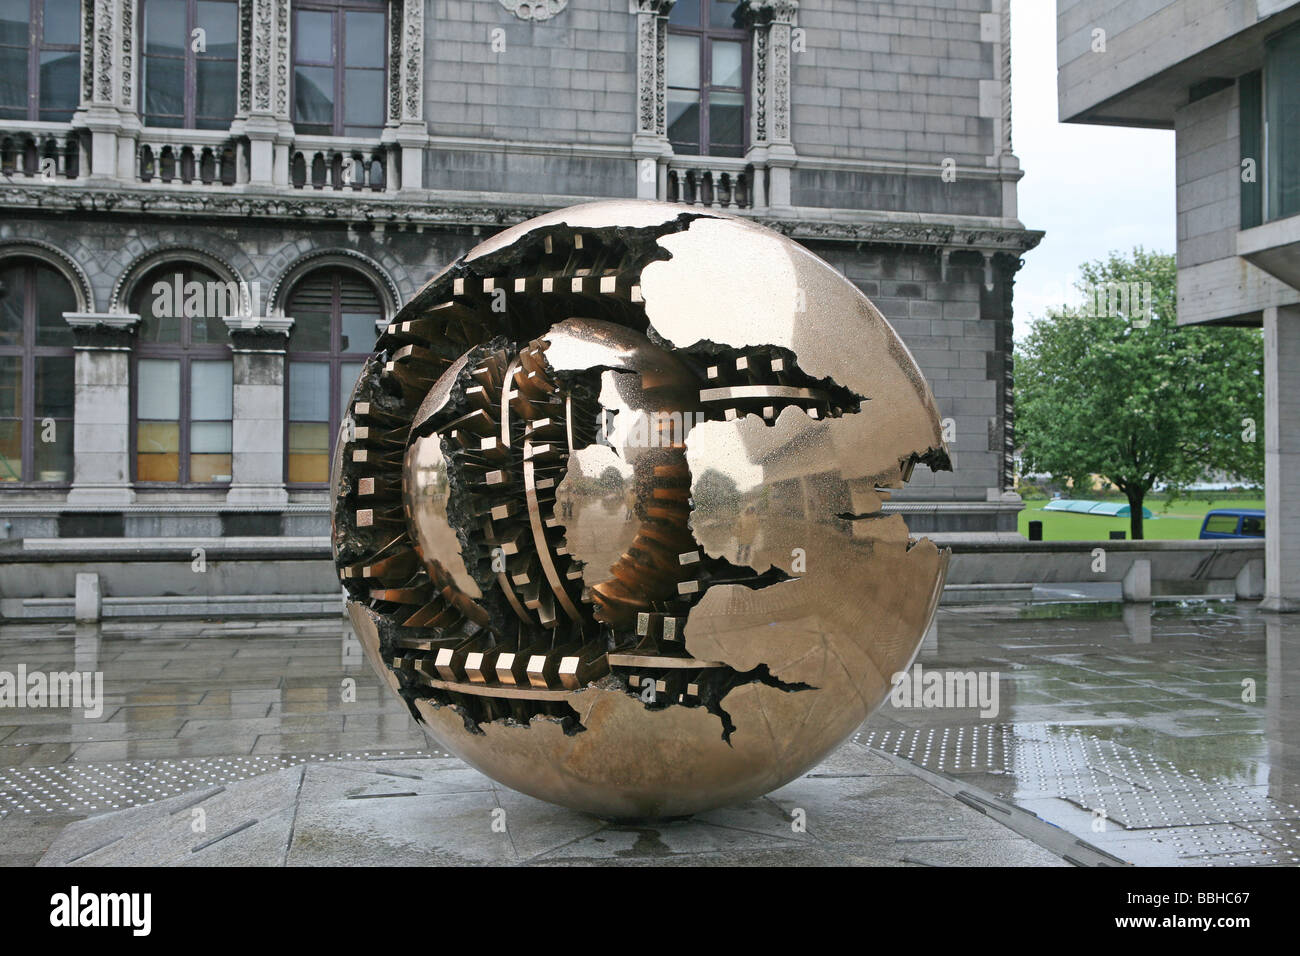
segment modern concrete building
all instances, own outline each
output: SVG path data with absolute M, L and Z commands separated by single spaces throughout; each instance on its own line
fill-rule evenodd
M 427 278 L 491 233 L 552 208 L 603 197 L 661 198 L 726 209 L 786 232 L 837 266 L 875 301 L 913 350 L 952 426 L 955 473 L 917 476 L 901 502 L 915 530 L 1013 530 L 1020 503 L 1012 490 L 1011 320 L 1013 275 L 1040 236 L 1017 220 L 1018 163 L 1011 149 L 1008 0 L 134 0 L 1 0 L 0 30 L 0 533 L 11 538 L 319 536 L 328 530 L 326 471 L 341 404 L 377 332 Z
M 1265 334 L 1266 606 L 1284 611 L 1300 608 L 1300 235 L 1300 0 L 1058 0 L 1059 105 L 1061 121 L 1171 129 L 1176 133 L 1178 322 L 1263 326 Z

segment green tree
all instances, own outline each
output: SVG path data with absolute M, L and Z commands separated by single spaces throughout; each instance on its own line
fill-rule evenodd
M 1100 307 L 1061 307 L 1038 321 L 1015 354 L 1016 428 L 1026 471 L 1050 473 L 1055 479 L 1071 479 L 1079 489 L 1091 474 L 1102 475 L 1126 495 L 1131 508 L 1131 538 L 1143 538 L 1142 503 L 1155 484 L 1167 485 L 1172 496 L 1216 470 L 1257 485 L 1263 481 L 1263 342 L 1259 329 L 1176 325 L 1176 268 L 1173 256 L 1136 248 L 1128 259 L 1118 255 L 1082 265 L 1079 287 L 1088 298 L 1101 289 Z M 1150 311 L 1143 295 L 1130 296 L 1127 309 L 1118 294 L 1112 310 L 1107 292 L 1117 284 L 1150 283 Z

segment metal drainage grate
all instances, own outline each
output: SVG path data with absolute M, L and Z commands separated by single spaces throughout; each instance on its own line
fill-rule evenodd
M 350 760 L 371 760 L 449 756 L 441 751 L 402 751 L 358 751 L 353 752 L 163 759 L 109 763 L 75 763 L 39 768 L 14 767 L 0 769 L 0 819 L 13 813 L 37 813 L 87 814 L 145 805 L 202 788 L 226 784 L 305 763 Z
M 859 731 L 854 741 L 905 758 L 926 769 L 955 776 L 971 774 L 1008 775 L 1008 800 L 1020 801 L 1057 798 L 1089 814 L 1098 812 L 1128 833 L 1172 846 L 1181 861 L 1200 865 L 1293 864 L 1300 862 L 1300 808 L 1295 804 L 1269 796 L 1265 785 L 1202 777 L 1194 770 L 1184 772 L 1175 763 L 1086 732 L 1086 728 L 1040 723 L 1020 723 Z M 1086 840 L 1090 834 L 1080 830 L 1077 835 Z

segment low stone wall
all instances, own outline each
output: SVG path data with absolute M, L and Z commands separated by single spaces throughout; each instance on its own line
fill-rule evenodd
M 1263 597 L 1264 539 L 1165 541 L 1035 542 L 1001 535 L 996 539 L 978 536 L 934 535 L 934 541 L 953 550 L 944 597 L 945 603 L 960 602 L 965 595 L 972 600 L 986 600 L 988 595 L 1055 586 L 1067 590 L 1074 585 L 1098 595 L 1110 591 L 1128 601 L 1173 595 L 1231 596 L 1246 599 Z
M 17 541 L 0 543 L 0 620 L 37 620 L 170 617 L 315 616 L 342 612 L 339 583 L 326 538 L 105 539 Z M 1165 596 L 1263 597 L 1263 540 L 1056 542 L 1030 542 L 1015 535 L 937 535 L 932 539 L 953 551 L 942 603 L 981 603 L 1073 598 L 1146 601 Z
M 0 620 L 23 620 L 113 617 L 181 617 L 298 616 L 342 612 L 341 590 L 326 538 L 216 538 L 212 539 L 60 540 L 7 542 L 0 550 Z

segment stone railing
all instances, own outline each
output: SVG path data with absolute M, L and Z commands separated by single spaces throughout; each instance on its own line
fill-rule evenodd
M 369 140 L 350 140 L 334 137 L 295 136 L 289 152 L 288 184 L 295 189 L 384 192 L 393 190 L 394 184 L 391 167 L 393 148 Z
M 8 123 L 0 134 L 0 175 L 7 177 L 39 178 L 48 182 L 78 178 L 84 168 L 83 148 L 80 135 L 64 123 L 15 122 Z
M 141 182 L 171 185 L 232 186 L 246 178 L 240 175 L 241 143 L 226 130 L 201 130 L 146 128 L 141 131 L 137 146 L 136 179 Z
M 669 161 L 666 182 L 666 195 L 662 197 L 668 201 L 719 209 L 748 209 L 754 207 L 754 176 L 762 174 L 743 159 L 720 157 L 675 157 Z

